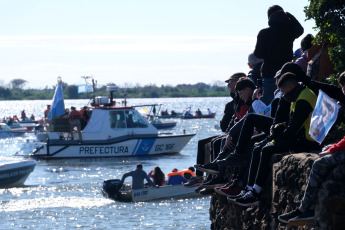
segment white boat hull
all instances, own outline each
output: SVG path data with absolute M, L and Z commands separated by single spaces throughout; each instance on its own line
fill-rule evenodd
M 112 157 L 135 156 L 142 156 L 162 154 L 175 153 L 179 153 L 194 135 L 195 134 L 185 134 L 181 135 L 177 135 L 161 136 L 141 138 L 137 138 L 134 136 L 119 140 L 110 140 L 101 142 L 99 141 L 86 141 L 80 144 L 76 141 L 66 141 L 62 140 L 58 141 L 44 143 L 33 152 L 30 156 L 41 158 L 51 159 L 62 158 L 77 158 L 100 157 Z
M 36 161 L 31 160 L 29 161 L 10 161 L 0 162 L 0 188 L 5 188 L 18 186 L 22 186 L 31 172 L 33 171 L 37 163 Z
M 200 196 L 200 194 L 195 192 L 195 188 L 191 187 L 185 187 L 183 184 L 170 186 L 171 185 L 162 186 L 158 188 L 156 187 L 147 187 L 140 189 L 133 189 L 135 190 L 130 189 L 130 186 L 123 186 L 120 184 L 120 180 L 117 179 L 113 180 L 105 180 L 103 184 L 102 192 L 105 197 L 108 198 L 123 202 L 142 202 L 161 199 L 175 199 L 188 198 Z
M 199 193 L 195 193 L 195 188 L 188 188 L 181 184 L 181 185 L 168 186 L 164 186 L 157 188 L 153 187 L 140 189 L 133 190 L 131 191 L 132 201 L 135 202 L 141 202 L 160 199 L 169 199 L 173 198 L 175 199 L 184 198 L 188 198 L 200 196 L 200 194 Z

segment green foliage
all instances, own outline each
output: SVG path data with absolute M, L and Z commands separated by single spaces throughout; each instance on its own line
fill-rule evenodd
M 305 9 L 307 20 L 314 19 L 316 25 L 315 29 L 319 31 L 316 36 L 316 43 L 320 44 L 330 42 L 332 47 L 329 50 L 329 54 L 332 61 L 334 63 L 335 69 L 338 73 L 338 75 L 333 77 L 333 79 L 341 73 L 345 70 L 345 0 L 309 0 L 310 4 Z
M 204 83 L 198 83 L 193 85 L 189 84 L 183 84 L 175 86 L 163 85 L 159 87 L 153 84 L 143 86 L 137 85 L 129 87 L 119 87 L 119 90 L 113 93 L 114 98 L 124 98 L 125 93 L 127 98 L 151 98 L 174 97 L 215 97 L 228 96 L 229 94 L 226 86 L 209 85 Z M 52 99 L 56 88 L 50 89 L 46 88 L 41 90 L 35 89 L 27 89 L 17 90 L 1 87 L 0 88 L 0 100 L 33 100 Z M 89 99 L 92 97 L 92 93 L 88 93 L 78 94 L 78 86 L 74 85 L 69 85 L 63 82 L 64 96 L 65 99 Z M 101 86 L 95 89 L 95 96 L 109 96 L 109 92 L 106 90 L 106 86 Z

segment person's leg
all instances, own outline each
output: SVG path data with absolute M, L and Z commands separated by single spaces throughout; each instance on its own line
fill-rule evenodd
M 252 113 L 247 115 L 246 120 L 245 120 L 241 130 L 240 135 L 235 148 L 234 153 L 238 154 L 242 154 L 244 153 L 248 143 L 250 140 L 253 134 L 254 128 L 260 130 L 266 134 L 269 135 L 270 129 L 273 123 L 273 119 L 270 117 L 265 116 L 257 114 Z
M 259 100 L 261 100 L 267 105 L 269 105 L 274 98 L 274 93 L 276 89 L 276 87 L 275 83 L 276 79 L 272 77 L 273 78 L 263 78 L 263 86 L 264 92 L 263 97 Z
M 205 149 L 206 147 L 205 145 L 210 142 L 213 138 L 218 137 L 216 136 L 212 136 L 199 140 L 198 142 L 197 159 L 196 164 L 202 165 L 205 164 L 206 161 L 205 157 L 206 153 Z M 196 176 L 203 176 L 203 172 L 196 170 Z
M 259 187 L 263 187 L 265 184 L 269 175 L 271 169 L 270 164 L 271 157 L 276 153 L 285 152 L 293 149 L 293 146 L 295 146 L 297 142 L 296 140 L 283 140 L 285 141 L 280 141 L 273 144 L 274 143 L 269 143 L 262 148 L 259 164 L 255 181 L 255 184 L 259 186 Z M 260 189 L 256 191 L 260 193 Z
M 244 151 L 243 158 L 246 159 L 246 164 L 242 167 L 234 167 L 233 174 L 233 179 L 237 180 L 239 183 L 239 185 L 243 186 L 247 184 L 248 181 L 247 181 L 249 174 L 249 169 L 248 165 L 251 161 L 252 153 L 253 149 L 253 145 L 258 142 L 262 141 L 268 136 L 264 133 L 263 133 L 261 134 L 260 134 L 253 136 L 247 145 L 245 150 Z
M 317 194 L 322 183 L 325 177 L 332 169 L 338 165 L 344 164 L 345 162 L 345 151 L 341 151 L 328 155 L 327 155 L 323 157 L 316 160 L 313 164 L 312 169 L 310 173 L 308 183 L 305 191 L 304 196 L 301 202 L 301 206 L 302 210 L 306 210 L 316 203 L 315 202 L 315 201 L 317 197 Z
M 79 137 L 79 141 L 82 142 L 81 126 L 81 124 L 79 120 L 77 120 L 76 124 L 77 130 Z
M 252 158 L 250 174 L 248 185 L 253 184 L 253 176 L 255 173 L 255 167 L 252 167 L 257 165 L 257 168 L 255 180 L 252 191 L 250 190 L 239 198 L 235 199 L 235 203 L 241 206 L 245 207 L 259 205 L 260 201 L 260 192 L 266 181 L 270 171 L 271 170 L 270 163 L 271 156 L 279 152 L 283 152 L 289 150 L 290 146 L 294 146 L 297 142 L 293 140 L 289 140 L 291 141 L 286 141 L 275 144 L 269 142 L 262 148 L 261 153 L 259 157 L 259 162 L 257 158 L 258 157 L 253 154 Z
M 283 214 L 278 216 L 278 220 L 284 223 L 288 223 L 294 226 L 298 226 L 307 225 L 311 224 L 314 218 L 314 210 L 311 210 L 315 203 L 319 189 L 323 181 L 326 176 L 333 168 L 337 166 L 345 163 L 345 151 L 340 151 L 334 153 L 330 155 L 325 156 L 316 160 L 313 164 L 312 169 L 310 173 L 307 186 L 300 206 L 296 209 L 288 213 Z

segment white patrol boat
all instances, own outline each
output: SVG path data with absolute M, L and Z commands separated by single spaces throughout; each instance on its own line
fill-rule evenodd
M 132 107 L 113 107 L 111 103 L 112 95 L 110 100 L 106 97 L 96 97 L 92 105 L 95 105 L 88 112 L 91 116 L 86 126 L 82 131 L 82 140 L 79 140 L 79 135 L 75 131 L 72 136 L 69 131 L 69 127 L 68 118 L 58 118 L 49 123 L 46 132 L 41 132 L 37 134 L 38 139 L 42 142 L 29 156 L 48 159 L 65 158 L 111 157 L 130 156 L 143 156 L 161 154 L 176 153 L 180 152 L 183 148 L 195 134 L 160 134 L 156 128 L 140 115 L 140 113 Z

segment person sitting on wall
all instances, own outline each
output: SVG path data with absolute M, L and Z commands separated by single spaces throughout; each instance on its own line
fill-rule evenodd
M 314 218 L 314 210 L 318 192 L 320 188 L 323 181 L 330 171 L 337 166 L 345 163 L 345 135 L 342 140 L 335 144 L 326 146 L 322 150 L 319 154 L 320 158 L 316 160 L 313 164 L 312 169 L 310 173 L 307 186 L 305 190 L 303 198 L 300 205 L 297 209 L 285 214 L 278 216 L 278 219 L 280 222 L 287 223 L 294 226 L 307 225 L 311 224 Z M 342 89 L 343 94 L 345 95 L 345 71 L 339 76 L 339 83 Z
M 229 200 L 241 206 L 255 206 L 260 204 L 260 194 L 263 186 L 264 186 L 270 171 L 270 167 L 269 163 L 272 156 L 273 155 L 280 152 L 293 151 L 298 152 L 320 150 L 320 145 L 310 137 L 309 132 L 311 116 L 315 106 L 317 97 L 310 89 L 299 84 L 296 76 L 292 73 L 289 72 L 282 75 L 278 82 L 278 86 L 283 94 L 281 100 L 285 100 L 291 102 L 290 113 L 290 119 L 288 123 L 280 123 L 271 127 L 271 135 L 261 142 L 255 144 L 252 155 L 247 185 L 246 189 L 241 192 L 238 196 L 232 198 L 228 197 Z

